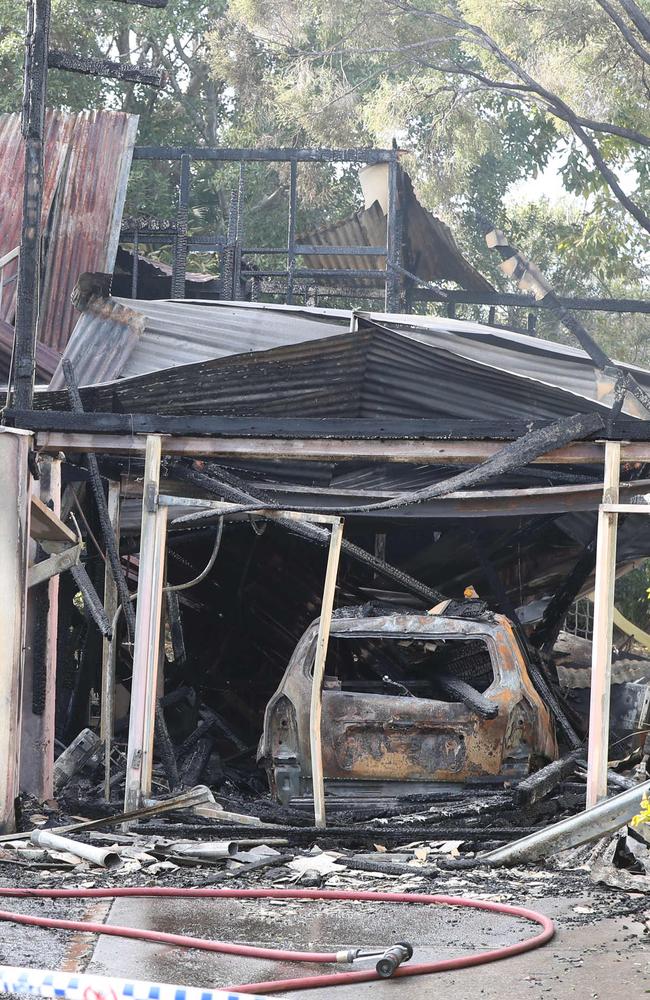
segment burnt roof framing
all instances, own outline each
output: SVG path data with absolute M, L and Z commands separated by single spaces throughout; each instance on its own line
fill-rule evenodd
M 133 159 L 179 161 L 181 169 L 176 224 L 163 230 L 135 227 L 124 227 L 121 241 L 133 243 L 135 260 L 132 298 L 137 297 L 137 260 L 140 241 L 168 244 L 172 240 L 173 267 L 172 296 L 184 299 L 187 254 L 193 249 L 219 253 L 222 288 L 221 299 L 241 299 L 241 278 L 250 278 L 257 283 L 263 278 L 281 278 L 285 280 L 284 299 L 290 305 L 294 298 L 294 279 L 303 278 L 316 282 L 321 278 L 340 278 L 345 279 L 374 278 L 383 282 L 385 287 L 384 301 L 387 312 L 399 312 L 402 280 L 400 276 L 402 219 L 397 191 L 398 177 L 398 149 L 267 148 L 263 149 L 206 147 L 135 146 Z M 388 195 L 386 245 L 373 247 L 328 247 L 328 254 L 341 256 L 347 254 L 383 257 L 386 263 L 385 269 L 354 270 L 339 268 L 313 270 L 298 267 L 295 259 L 300 256 L 322 254 L 324 248 L 296 243 L 297 177 L 299 163 L 328 163 L 332 162 L 367 164 L 388 163 Z M 286 246 L 265 248 L 243 246 L 243 200 L 245 181 L 244 166 L 246 162 L 281 162 L 290 164 L 289 202 Z M 240 165 L 238 187 L 232 193 L 227 235 L 210 239 L 188 236 L 188 219 L 191 183 L 191 166 L 192 162 L 232 162 Z M 262 269 L 242 266 L 242 256 L 261 253 L 287 255 L 287 268 Z
M 213 252 L 221 257 L 222 298 L 241 299 L 241 287 L 237 278 L 249 278 L 258 286 L 262 279 L 281 279 L 281 287 L 272 290 L 274 294 L 282 293 L 287 304 L 291 304 L 300 290 L 294 286 L 297 279 L 304 280 L 306 292 L 312 290 L 319 299 L 350 296 L 354 291 L 344 283 L 359 279 L 378 279 L 385 283 L 384 300 L 386 312 L 396 312 L 418 301 L 444 303 L 450 316 L 454 316 L 457 305 L 485 305 L 491 309 L 490 326 L 494 320 L 492 313 L 495 307 L 521 307 L 529 310 L 526 333 L 535 335 L 535 314 L 538 309 L 550 309 L 549 303 L 536 300 L 532 295 L 436 287 L 401 267 L 401 213 L 397 195 L 398 151 L 393 149 L 347 148 L 250 148 L 148 145 L 135 147 L 132 159 L 140 161 L 166 160 L 181 162 L 181 180 L 176 223 L 166 226 L 127 224 L 122 228 L 121 241 L 133 244 L 136 258 L 140 241 L 156 247 L 172 244 L 174 268 L 174 297 L 185 298 L 185 262 L 189 252 Z M 372 256 L 386 260 L 386 268 L 360 270 L 345 268 L 301 268 L 295 263 L 298 257 L 323 255 L 324 246 L 296 243 L 296 180 L 298 163 L 356 162 L 361 165 L 389 163 L 387 246 L 327 246 L 328 256 Z M 242 201 L 244 186 L 244 164 L 248 162 L 275 162 L 291 164 L 287 245 L 278 247 L 246 246 L 243 240 Z M 231 216 L 227 234 L 189 236 L 187 229 L 192 162 L 239 163 L 240 169 L 238 188 L 232 192 Z M 624 298 L 562 297 L 557 300 L 566 309 L 623 313 L 650 313 L 650 301 Z M 242 265 L 243 258 L 262 254 L 287 256 L 287 267 L 260 269 Z M 341 278 L 343 287 L 318 287 L 318 279 Z M 370 288 L 356 290 L 365 298 L 377 298 Z M 137 299 L 137 270 L 136 266 L 131 297 Z

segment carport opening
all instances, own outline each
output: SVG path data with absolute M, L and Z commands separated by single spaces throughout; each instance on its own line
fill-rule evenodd
M 412 696 L 450 702 L 457 700 L 446 693 L 437 681 L 441 674 L 455 675 L 483 694 L 495 678 L 488 647 L 485 641 L 478 639 L 440 638 L 430 639 L 368 638 L 356 636 L 352 638 L 331 636 L 328 651 L 325 682 L 326 688 L 359 693 Z

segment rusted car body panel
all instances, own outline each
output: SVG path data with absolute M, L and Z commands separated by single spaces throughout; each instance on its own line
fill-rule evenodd
M 404 782 L 456 782 L 488 776 L 521 776 L 527 773 L 531 757 L 553 759 L 557 756 L 557 747 L 549 714 L 529 679 L 525 660 L 508 619 L 496 615 L 477 620 L 413 615 L 393 615 L 374 618 L 335 618 L 332 623 L 331 638 L 414 641 L 436 643 L 452 640 L 482 641 L 488 649 L 494 678 L 483 694 L 499 708 L 496 718 L 486 720 L 462 703 L 396 694 L 379 694 L 341 690 L 337 679 L 326 676 L 323 698 L 322 729 L 324 774 L 327 779 L 356 779 Z M 257 760 L 266 767 L 273 794 L 284 800 L 309 789 L 310 774 L 309 703 L 318 622 L 314 622 L 299 641 L 281 683 L 268 705 Z

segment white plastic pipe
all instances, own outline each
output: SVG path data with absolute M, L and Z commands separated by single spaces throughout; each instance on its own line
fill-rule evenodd
M 48 830 L 36 830 L 31 833 L 30 840 L 37 846 L 70 853 L 99 866 L 110 868 L 115 867 L 121 863 L 120 855 L 109 848 L 101 848 L 92 846 L 55 834 Z

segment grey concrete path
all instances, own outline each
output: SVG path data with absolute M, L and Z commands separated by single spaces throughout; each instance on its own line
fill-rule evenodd
M 365 903 L 273 901 L 123 899 L 114 902 L 108 922 L 199 936 L 271 946 L 334 951 L 345 947 L 378 945 L 406 939 L 414 944 L 417 960 L 432 960 L 495 947 L 526 937 L 533 925 L 502 916 L 467 910 Z M 495 1000 L 514 998 L 549 1000 L 638 1000 L 650 994 L 650 948 L 646 926 L 635 917 L 605 919 L 575 927 L 575 908 L 582 900 L 567 897 L 538 900 L 532 906 L 558 920 L 558 936 L 543 949 L 500 962 L 455 973 L 338 988 L 336 1000 L 396 998 L 412 1000 L 437 996 L 450 1000 Z M 99 939 L 87 971 L 210 988 L 314 973 L 314 966 L 287 965 L 105 937 Z M 293 992 L 297 1000 L 324 1000 L 332 995 L 331 989 Z

